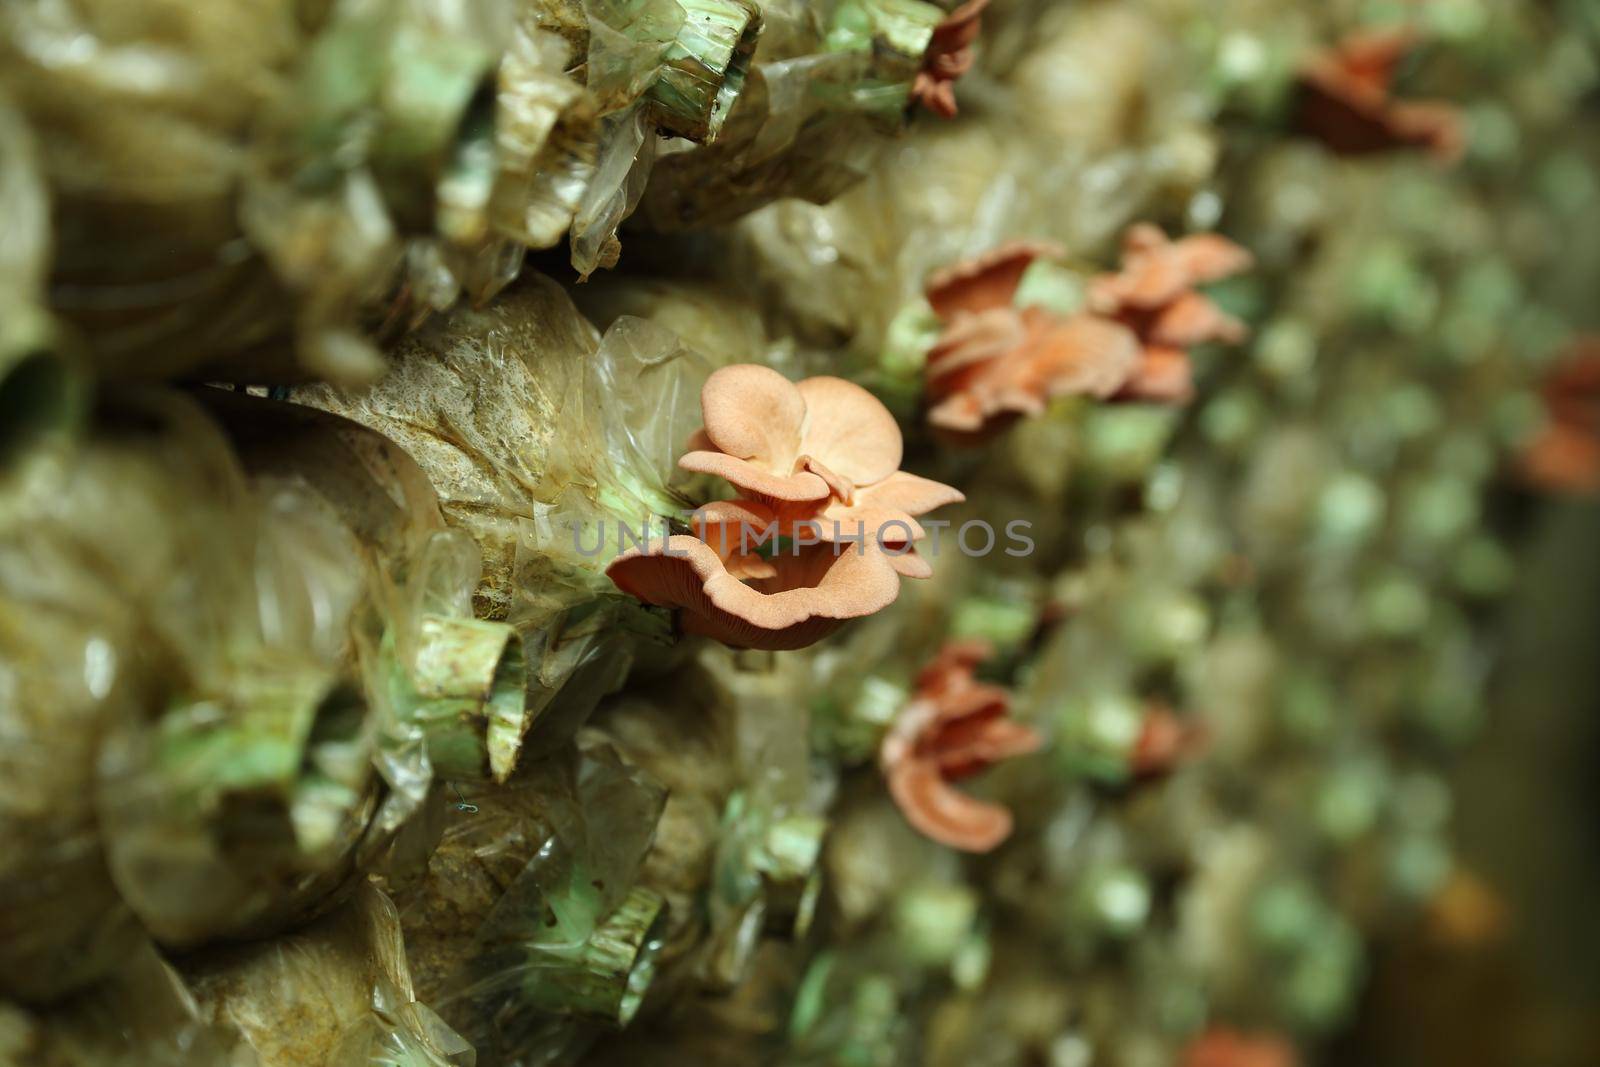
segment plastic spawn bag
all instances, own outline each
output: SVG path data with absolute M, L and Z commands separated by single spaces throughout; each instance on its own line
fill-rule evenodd
M 798 376 L 800 368 L 787 366 L 790 356 L 785 342 L 769 338 L 757 302 L 710 283 L 692 279 L 631 275 L 597 277 L 572 290 L 572 298 L 585 316 L 604 330 L 624 317 L 644 319 L 675 334 L 686 345 L 709 358 L 717 366 L 750 361 L 764 363 Z
M 343 0 L 333 3 L 149 0 L 65 0 L 9 5 L 0 13 L 0 82 L 32 125 L 57 211 L 56 255 L 51 277 L 52 307 L 82 331 L 97 367 L 120 377 L 163 377 L 230 362 L 282 336 L 295 336 L 300 369 L 354 378 L 381 366 L 358 332 L 357 311 L 391 285 L 405 235 L 436 234 L 450 240 L 473 240 L 484 226 L 493 175 L 493 75 L 510 6 L 495 0 L 460 5 L 429 0 Z
M 473 1048 L 414 995 L 396 908 L 379 889 L 364 883 L 346 903 L 303 928 L 263 941 L 217 948 L 182 959 L 179 966 L 192 992 L 200 1017 L 218 1029 L 237 1032 L 257 1056 L 261 1067 L 471 1067 L 477 1061 Z
M 40 169 L 37 144 L 21 115 L 0 86 L 0 217 L 6 220 L 8 237 L 0 249 L 0 463 L 8 462 L 12 453 L 42 438 L 61 439 L 75 429 L 81 414 L 83 389 L 77 360 L 69 350 L 46 307 L 46 281 L 49 265 L 50 207 L 48 190 Z
M 1028 43 L 987 85 L 984 122 L 917 123 L 908 136 L 881 151 L 868 178 L 824 205 L 793 198 L 769 205 L 736 222 L 718 260 L 718 280 L 759 297 L 773 320 L 805 341 L 834 346 L 842 336 L 863 372 L 872 366 L 913 379 L 938 327 L 928 336 L 923 286 L 931 273 L 1020 237 L 1061 243 L 1071 260 L 1063 289 L 1111 264 L 1116 237 L 1141 213 L 1179 214 L 1193 208 L 1196 229 L 1213 225 L 1222 200 L 1204 195 L 1219 156 L 1215 134 L 1208 124 L 1214 102 L 1203 93 L 1183 89 L 1194 58 L 1176 46 L 1159 17 L 1134 5 L 1053 5 L 1036 22 L 1025 24 Z M 976 96 L 989 76 L 980 70 L 963 82 Z M 1062 72 L 1102 69 L 1103 75 L 1065 77 Z
M 258 488 L 286 484 L 311 492 L 331 508 L 370 561 L 370 600 L 353 632 L 353 653 L 371 720 L 374 764 L 388 788 L 362 842 L 358 861 L 365 870 L 419 867 L 433 840 L 428 795 L 435 779 L 504 780 L 514 770 L 533 716 L 527 710 L 528 671 L 521 637 L 509 624 L 473 618 L 471 598 L 481 576 L 481 553 L 469 536 L 445 527 L 438 500 L 424 472 L 398 445 L 361 424 L 312 408 L 217 390 L 201 390 L 197 395 L 220 420 Z
M 133 949 L 136 927 L 111 884 L 95 831 L 92 797 L 96 744 L 112 721 L 134 714 L 139 700 L 126 654 L 137 633 L 137 619 L 126 603 L 84 568 L 71 545 L 58 542 L 48 522 L 37 522 L 62 454 L 79 422 L 82 388 L 44 303 L 49 251 L 49 200 L 34 137 L 4 91 L 0 89 L 0 217 L 7 219 L 7 239 L 0 243 L 0 781 L 0 995 L 33 1002 L 55 999 L 108 974 Z
M 639 869 L 661 814 L 665 791 L 597 740 L 586 740 L 530 767 L 508 788 L 464 788 L 423 882 L 398 898 L 419 992 L 491 1062 L 548 1062 L 581 1041 L 591 1024 L 627 1025 L 637 1010 L 655 974 L 663 905 L 660 895 L 637 884 Z
M 748 85 L 716 143 L 702 146 L 682 145 L 658 159 L 641 209 L 643 219 L 654 229 L 670 231 L 726 222 L 781 198 L 794 197 L 826 204 L 867 175 L 882 143 L 904 129 L 911 109 L 913 84 L 945 11 L 929 2 L 853 0 L 802 7 L 786 0 L 766 0 L 762 12 L 776 26 L 762 37 Z
M 94 434 L 78 450 L 33 455 L 6 502 L 4 543 L 20 575 L 63 573 L 51 555 L 64 554 L 77 574 L 49 587 L 64 603 L 93 605 L 81 587 L 102 588 L 126 605 L 131 621 L 127 641 L 100 649 L 86 678 L 97 692 L 128 684 L 133 713 L 114 717 L 84 742 L 93 751 L 95 825 L 116 889 L 142 922 L 164 943 L 188 945 L 224 935 L 257 931 L 313 910 L 351 874 L 353 852 L 377 801 L 367 720 L 348 654 L 352 620 L 368 586 L 359 544 L 315 495 L 288 484 L 252 492 L 216 427 L 178 394 L 133 392 L 98 413 Z M 28 705 L 25 709 L 53 736 L 52 709 Z M 80 608 L 85 641 L 105 616 Z
M 547 752 L 573 731 L 599 698 L 620 683 L 630 662 L 630 632 L 661 632 L 662 620 L 619 592 L 602 572 L 617 548 L 623 526 L 635 533 L 660 526 L 685 506 L 675 490 L 677 451 L 698 422 L 698 389 L 710 367 L 665 330 L 635 319 L 620 319 L 602 338 L 554 281 L 531 275 L 492 306 L 432 324 L 397 347 L 394 372 L 376 386 L 356 393 L 318 386 L 295 390 L 294 399 L 356 420 L 394 439 L 416 459 L 437 490 L 448 523 L 474 537 L 483 552 L 483 579 L 473 598 L 478 618 L 509 623 L 521 633 L 530 669 L 528 713 L 545 719 L 531 740 Z
M 103 365 L 158 375 L 207 358 L 211 343 L 252 338 L 273 312 L 266 301 L 240 299 L 254 285 L 277 295 L 258 259 L 218 255 L 240 233 L 231 200 L 246 165 L 246 152 L 234 135 L 279 86 L 277 72 L 291 57 L 297 39 L 290 4 L 220 3 L 200 8 L 174 1 L 138 4 L 82 2 L 8 5 L 0 15 L 0 78 L 34 129 L 58 219 L 51 284 L 53 306 L 89 336 L 91 351 Z
M 143 692 L 136 650 L 140 634 L 136 611 L 83 565 L 73 546 L 54 540 L 51 525 L 15 523 L 9 500 L 0 512 L 0 868 L 0 993 L 28 1002 L 48 1001 L 86 985 L 115 969 L 136 944 L 137 926 L 112 884 L 99 839 L 94 804 L 95 761 L 100 741 L 112 726 L 139 714 Z
M 106 981 L 56 1006 L 34 1014 L 0 1005 L 0 1066 L 14 1067 L 261 1067 L 261 1060 L 235 1030 L 207 1022 L 181 978 L 145 939 Z
M 660 894 L 665 903 L 657 964 L 660 976 L 655 987 L 671 997 L 699 984 L 695 978 L 696 960 L 709 935 L 704 899 L 718 845 L 722 809 L 736 784 L 727 716 L 697 700 L 675 706 L 626 694 L 598 710 L 590 730 L 614 746 L 629 763 L 642 769 L 667 790 L 660 821 L 640 871 L 639 883 Z
M 445 310 L 463 295 L 475 305 L 483 305 L 521 272 L 526 250 L 552 247 L 565 238 L 596 179 L 602 132 L 596 97 L 581 84 L 589 33 L 579 0 L 543 0 L 518 4 L 496 76 L 493 177 L 488 203 L 487 228 L 475 235 L 413 240 L 407 248 L 405 280 L 385 319 L 387 329 L 425 320 L 429 312 Z
M 662 895 L 668 904 L 659 963 L 663 987 L 728 990 L 743 980 L 764 934 L 804 934 L 816 900 L 815 868 L 826 823 L 817 813 L 828 791 L 815 788 L 806 758 L 806 717 L 793 715 L 792 694 L 804 668 L 772 656 L 743 655 L 707 644 L 692 667 L 673 679 L 673 685 L 689 694 L 689 708 L 628 696 L 601 710 L 592 729 L 669 790 L 666 805 L 639 882 Z
M 748 0 L 583 0 L 589 28 L 584 41 L 584 79 L 602 114 L 597 165 L 577 210 L 572 229 L 572 266 L 583 276 L 615 265 L 621 250 L 616 231 L 637 206 L 657 154 L 657 129 L 697 144 L 714 142 L 745 92 L 749 68 L 762 28 L 761 11 Z

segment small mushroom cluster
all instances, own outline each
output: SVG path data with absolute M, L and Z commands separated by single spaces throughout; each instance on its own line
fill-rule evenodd
M 1146 708 L 1145 717 L 1131 755 L 1130 769 L 1135 779 L 1144 781 L 1163 778 L 1204 751 L 1209 740 L 1203 728 L 1175 712 L 1172 708 L 1158 702 L 1153 702 Z
M 947 119 L 956 117 L 958 111 L 953 84 L 971 69 L 975 58 L 973 46 L 981 31 L 981 13 L 989 6 L 990 0 L 966 0 L 936 26 L 921 69 L 916 76 L 912 90 L 913 99 L 933 113 Z
M 1339 155 L 1362 156 L 1404 148 L 1421 148 L 1442 164 L 1457 163 L 1466 149 L 1466 126 L 1458 108 L 1443 102 L 1396 100 L 1393 85 L 1400 66 L 1415 52 L 1420 42 L 1412 30 L 1387 28 L 1351 34 L 1331 49 L 1315 54 L 1300 71 L 1299 126 Z
M 847 621 L 881 611 L 898 597 L 900 577 L 927 578 L 932 568 L 914 549 L 926 533 L 915 518 L 965 497 L 952 487 L 900 471 L 904 439 L 891 413 L 865 389 L 837 377 L 815 377 L 796 384 L 762 365 L 736 365 L 714 372 L 701 391 L 704 428 L 696 433 L 679 466 L 725 479 L 739 492 L 737 498 L 710 504 L 694 513 L 692 534 L 675 535 L 619 555 L 606 571 L 619 588 L 652 604 L 681 610 L 682 628 L 737 648 L 792 650 L 815 643 Z
M 969 640 L 949 643 L 919 674 L 913 700 L 903 709 L 880 746 L 879 763 L 893 799 L 911 825 L 930 839 L 959 850 L 978 853 L 991 851 L 1009 837 L 1014 823 L 1010 812 L 1001 805 L 978 800 L 954 788 L 954 784 L 1008 758 L 1032 753 L 1043 743 L 1039 733 L 1008 718 L 1011 696 L 1005 688 L 976 681 L 976 668 L 992 654 L 986 642 Z
M 1246 1034 L 1223 1028 L 1212 1028 L 1194 1039 L 1184 1051 L 1180 1067 L 1298 1067 L 1300 1061 L 1294 1046 L 1282 1038 L 1275 1035 Z
M 1523 449 L 1520 460 L 1523 477 L 1534 486 L 1550 492 L 1581 495 L 1600 494 L 1600 339 L 1588 338 L 1581 342 L 1547 374 L 1542 390 L 1546 425 Z
M 1197 288 L 1247 271 L 1255 264 L 1251 252 L 1216 234 L 1200 234 L 1173 241 L 1155 225 L 1142 224 L 1132 227 L 1124 237 L 1122 271 L 1094 278 L 1089 291 L 1090 310 L 1125 325 L 1136 337 L 1141 351 L 1137 366 L 1117 396 L 1121 399 L 1185 404 L 1193 399 L 1193 381 L 1188 349 L 1208 343 L 1241 344 L 1250 334 L 1244 323 L 1226 313 Z
M 1085 311 L 1066 316 L 1038 307 L 1017 307 L 1017 295 L 1026 271 L 1037 261 L 1061 255 L 1061 249 L 1043 242 L 1010 242 L 980 257 L 937 272 L 929 280 L 925 294 L 943 329 L 927 356 L 926 383 L 930 424 L 955 439 L 983 440 L 1022 417 L 1041 415 L 1052 398 L 1075 395 L 1111 400 L 1185 403 L 1193 397 L 1193 386 L 1188 349 L 1209 342 L 1240 344 L 1249 334 L 1243 323 L 1224 312 L 1196 288 L 1248 270 L 1253 264 L 1251 253 L 1219 235 L 1200 235 L 1173 241 L 1157 227 L 1141 223 L 1125 235 L 1122 270 L 1092 279 Z

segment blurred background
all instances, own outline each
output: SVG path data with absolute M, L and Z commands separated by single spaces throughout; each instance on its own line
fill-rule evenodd
M 1600 1062 L 1600 38 L 1596 0 L 11 0 L 0 5 L 0 1067 L 634 1067 L 1593 1067 Z M 909 532 L 915 555 L 848 566 L 794 536 L 797 516 L 842 514 Z M 1027 553 L 941 551 L 917 531 L 1026 522 Z M 783 520 L 785 540 L 756 554 L 716 552 L 710 531 Z M 648 519 L 699 555 L 689 569 L 614 534 Z

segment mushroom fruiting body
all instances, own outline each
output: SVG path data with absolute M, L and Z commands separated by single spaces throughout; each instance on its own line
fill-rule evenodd
M 984 642 L 967 641 L 948 644 L 919 676 L 913 701 L 903 710 L 880 746 L 880 765 L 893 799 L 912 826 L 929 838 L 965 852 L 989 852 L 1010 836 L 1014 820 L 1004 806 L 973 799 L 952 785 L 1004 759 L 1034 752 L 1043 741 L 1034 730 L 1008 719 L 1010 696 L 1006 689 L 976 681 L 975 668 L 991 654 Z
M 1269 1035 L 1246 1035 L 1227 1029 L 1213 1028 L 1191 1041 L 1185 1050 L 1181 1062 L 1181 1067 L 1299 1067 L 1299 1058 L 1293 1046 L 1281 1038 Z
M 929 578 L 932 568 L 913 548 L 926 535 L 915 517 L 965 498 L 955 489 L 899 470 L 904 442 L 892 415 L 868 391 L 840 378 L 820 377 L 793 383 L 768 367 L 741 364 L 716 371 L 701 390 L 705 427 L 695 434 L 680 467 L 720 476 L 740 490 L 739 498 L 710 504 L 694 513 L 693 535 L 669 536 L 619 555 L 606 570 L 618 588 L 652 604 L 680 610 L 684 631 L 705 635 L 739 648 L 790 650 L 813 644 L 848 620 L 877 612 L 897 599 L 900 577 Z
M 935 28 L 933 37 L 911 90 L 913 99 L 934 113 L 948 119 L 957 116 L 958 108 L 954 93 L 954 83 L 971 69 L 974 61 L 974 45 L 981 31 L 981 15 L 991 0 L 968 0 L 953 11 Z
M 1202 750 L 1206 740 L 1204 732 L 1197 726 L 1181 717 L 1171 709 L 1159 704 L 1154 704 L 1146 709 L 1145 719 L 1131 756 L 1130 768 L 1135 778 L 1144 780 L 1165 777 Z
M 771 504 L 822 501 L 834 496 L 850 505 L 857 487 L 882 481 L 898 470 L 903 451 L 902 435 L 891 413 L 865 389 L 842 379 L 822 376 L 794 384 L 770 368 L 746 364 L 723 368 L 709 378 L 702 391 L 702 411 L 706 426 L 691 439 L 689 452 L 678 461 L 683 469 L 716 475 L 734 484 L 746 498 Z
M 1589 339 L 1583 342 L 1547 375 L 1542 391 L 1547 421 L 1545 426 L 1522 451 L 1520 465 L 1524 477 L 1536 487 L 1553 492 L 1580 494 L 1600 494 L 1600 340 Z
M 1091 315 L 1059 316 L 1038 307 L 1019 308 L 1013 303 L 1025 272 L 1037 260 L 1060 255 L 1060 249 L 1047 243 L 1020 241 L 1005 244 L 985 255 L 938 272 L 929 279 L 926 296 L 945 328 L 928 354 L 926 376 L 930 424 L 950 435 L 972 440 L 985 438 L 1021 417 L 1041 415 L 1051 399 L 1072 394 L 1106 398 L 1118 392 L 1138 368 L 1140 351 L 1137 339 L 1117 323 Z
M 898 595 L 899 575 L 884 554 L 873 549 L 836 551 L 834 545 L 810 545 L 796 554 L 774 553 L 767 576 L 740 580 L 711 545 L 695 537 L 680 535 L 669 538 L 656 550 L 629 550 L 612 563 L 607 572 L 619 588 L 653 604 L 681 610 L 684 631 L 713 638 L 732 647 L 778 651 L 803 648 L 829 635 L 847 620 L 873 614 L 894 602 Z
M 1399 101 L 1393 97 L 1393 85 L 1398 68 L 1418 47 L 1418 36 L 1407 30 L 1384 29 L 1353 34 L 1331 49 L 1315 54 L 1301 70 L 1300 126 L 1339 155 L 1368 155 L 1406 147 L 1422 148 L 1443 164 L 1459 161 L 1466 144 L 1465 125 L 1460 111 L 1450 104 L 1428 101 Z
M 1173 241 L 1155 225 L 1137 224 L 1124 235 L 1122 270 L 1095 277 L 1089 288 L 1090 310 L 1124 325 L 1135 338 L 1140 349 L 1135 368 L 1116 395 L 1116 399 L 1177 404 L 1190 401 L 1195 393 L 1188 348 L 1205 343 L 1241 344 L 1249 335 L 1248 328 L 1196 289 L 1243 272 L 1255 265 L 1252 253 L 1218 234 L 1200 234 Z

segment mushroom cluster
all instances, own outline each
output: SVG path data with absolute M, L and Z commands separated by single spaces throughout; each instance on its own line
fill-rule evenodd
M 1111 322 L 1088 313 L 1063 318 L 1039 307 L 1017 308 L 1015 301 L 1024 274 L 1035 261 L 1060 255 L 1060 249 L 1045 243 L 1021 241 L 1004 244 L 988 254 L 936 273 L 930 278 L 925 295 L 944 328 L 927 357 L 926 385 L 931 425 L 951 436 L 987 437 L 1020 418 L 1042 414 L 1051 399 L 1069 394 L 1108 398 L 1116 393 L 1136 370 L 1140 351 L 1135 337 Z
M 1062 250 L 1045 242 L 1014 241 L 932 275 L 925 294 L 943 329 L 928 354 L 925 385 L 931 425 L 956 440 L 982 441 L 1022 417 L 1042 414 L 1051 399 L 1075 395 L 1099 399 L 1183 403 L 1193 398 L 1188 349 L 1204 343 L 1241 343 L 1249 333 L 1243 323 L 1224 312 L 1196 288 L 1251 268 L 1251 253 L 1218 235 L 1199 235 L 1172 242 L 1158 227 L 1141 223 L 1125 235 L 1123 269 L 1091 280 L 1086 311 L 1068 315 L 1016 303 L 1024 275 L 1035 262 L 1059 256 Z
M 1351 34 L 1334 47 L 1313 56 L 1301 70 L 1300 127 L 1340 155 L 1368 155 L 1401 148 L 1421 148 L 1443 164 L 1458 162 L 1466 147 L 1465 121 L 1458 108 L 1442 102 L 1396 100 L 1392 89 L 1399 67 L 1415 52 L 1420 40 L 1411 30 L 1386 28 Z
M 1520 461 L 1524 478 L 1539 489 L 1559 493 L 1600 494 L 1600 339 L 1589 338 L 1582 341 L 1548 373 L 1541 391 L 1547 423 L 1523 450 Z
M 1272 1035 L 1250 1035 L 1223 1028 L 1213 1028 L 1194 1039 L 1184 1051 L 1181 1067 L 1297 1067 L 1300 1061 L 1294 1046 L 1282 1038 Z
M 913 699 L 901 712 L 880 746 L 879 763 L 894 801 L 912 826 L 929 838 L 953 848 L 974 853 L 990 852 L 1011 835 L 1013 816 L 1004 806 L 976 799 L 954 788 L 954 784 L 1003 760 L 1033 752 L 1043 743 L 1039 733 L 1008 718 L 1011 696 L 1005 688 L 976 681 L 976 668 L 992 654 L 983 641 L 968 640 L 949 643 L 919 674 Z
M 1127 327 L 1137 339 L 1140 353 L 1136 368 L 1117 395 L 1119 399 L 1185 404 L 1193 399 L 1193 378 L 1188 349 L 1207 343 L 1240 344 L 1249 337 L 1246 325 L 1221 309 L 1197 288 L 1249 270 L 1255 262 L 1249 251 L 1216 234 L 1200 234 L 1173 241 L 1158 226 L 1139 223 L 1124 235 L 1122 270 L 1094 278 L 1089 289 L 1090 309 Z
M 981 15 L 991 0 L 967 0 L 951 12 L 935 27 L 932 40 L 912 87 L 912 98 L 932 112 L 944 118 L 953 118 L 959 113 L 954 91 L 954 83 L 971 69 L 975 58 L 973 46 L 981 31 Z
M 680 610 L 683 628 L 740 649 L 791 650 L 815 643 L 847 621 L 881 611 L 898 597 L 900 577 L 927 578 L 932 569 L 914 548 L 926 535 L 916 517 L 965 498 L 951 487 L 900 471 L 904 440 L 892 415 L 870 392 L 841 378 L 815 377 L 796 384 L 762 365 L 736 365 L 714 372 L 702 389 L 703 426 L 678 464 L 685 469 L 723 478 L 737 490 L 738 497 L 710 504 L 693 514 L 692 531 L 623 552 L 606 571 L 619 588 L 652 604 Z

